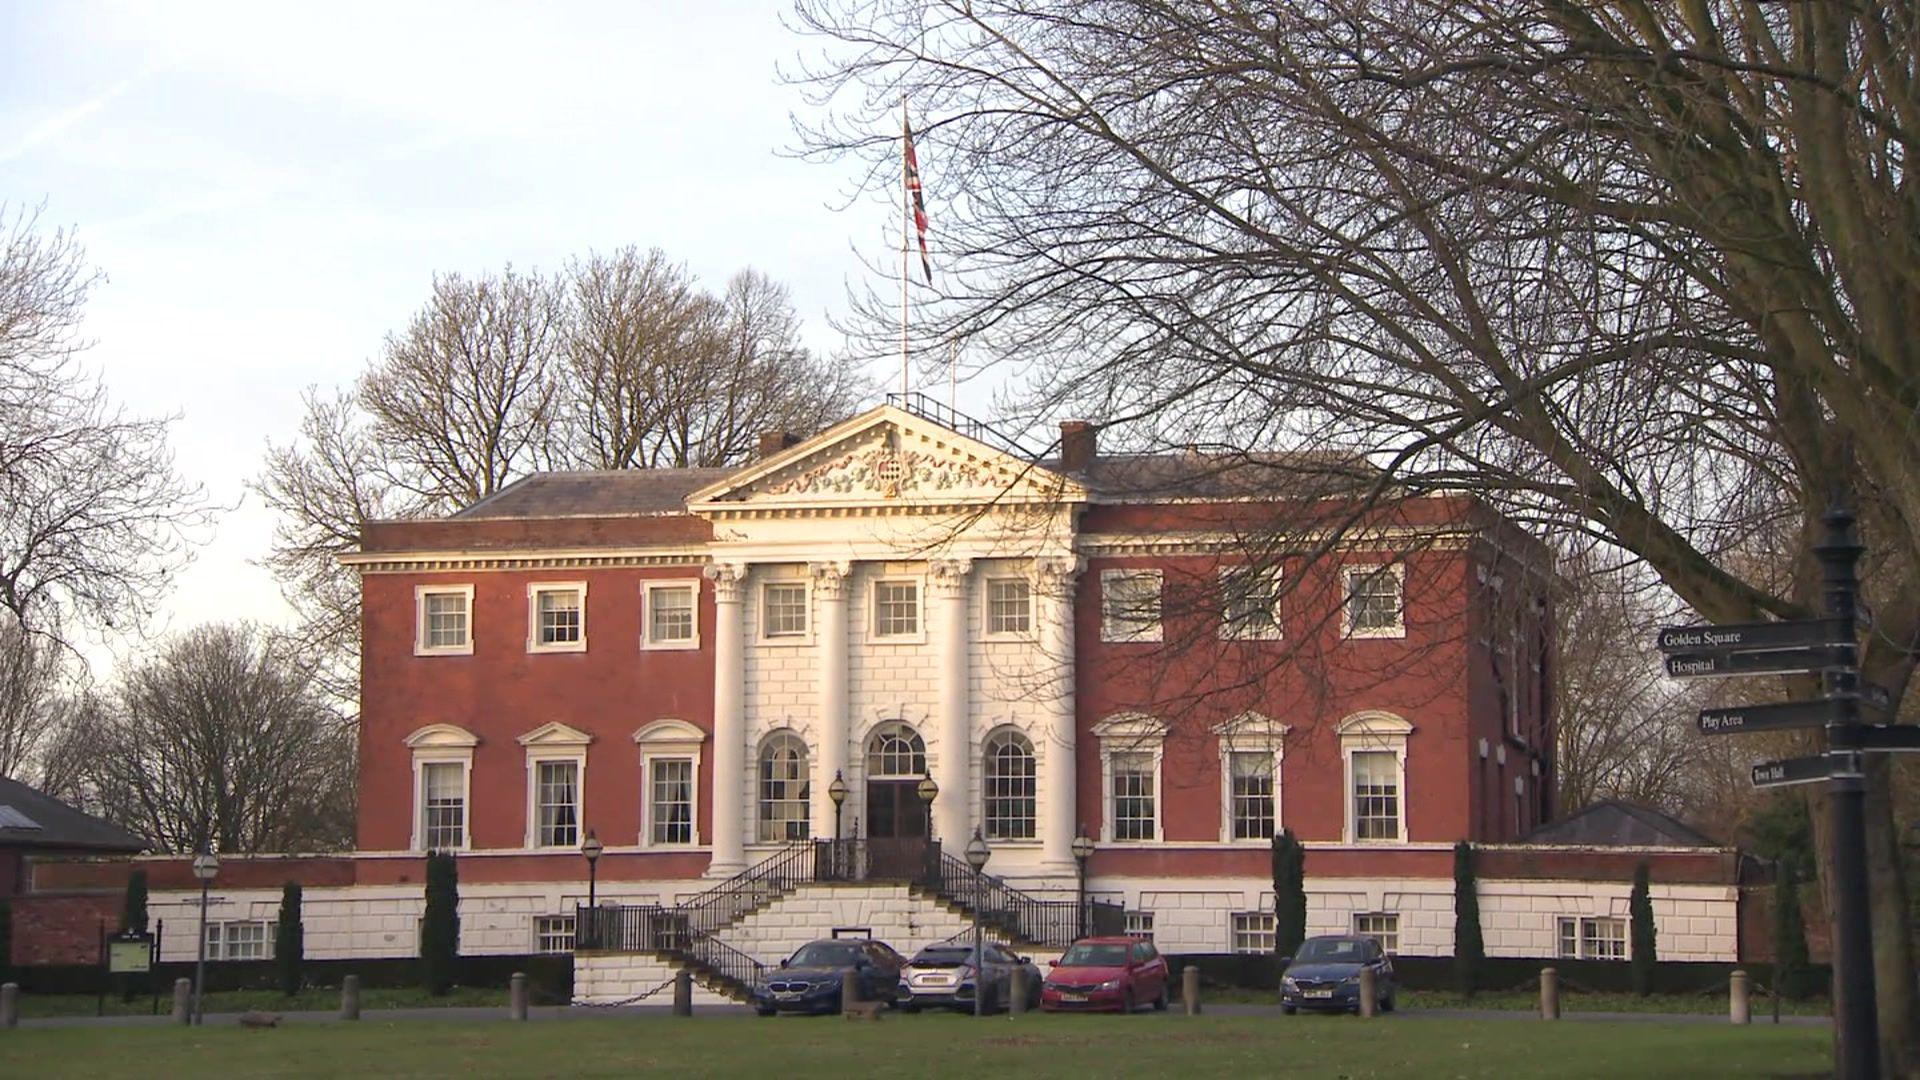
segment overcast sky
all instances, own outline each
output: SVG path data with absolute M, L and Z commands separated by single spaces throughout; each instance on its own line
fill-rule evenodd
M 812 346 L 830 351 L 840 345 L 826 318 L 845 309 L 848 284 L 865 273 L 855 249 L 884 256 L 895 220 L 873 202 L 842 211 L 843 171 L 782 156 L 801 97 L 777 75 L 808 44 L 781 26 L 782 3 L 731 0 L 521 4 L 93 4 L 0 0 L 0 203 L 44 205 L 44 223 L 75 227 L 93 262 L 110 277 L 87 310 L 88 357 L 117 399 L 144 413 L 179 414 L 173 440 L 181 470 L 231 510 L 169 600 L 167 630 L 219 618 L 285 618 L 274 581 L 254 564 L 269 545 L 272 518 L 245 494 L 268 438 L 285 439 L 298 423 L 302 388 L 346 384 L 423 301 L 434 271 L 556 266 L 569 255 L 630 244 L 661 247 L 712 284 L 750 264 L 791 286 Z

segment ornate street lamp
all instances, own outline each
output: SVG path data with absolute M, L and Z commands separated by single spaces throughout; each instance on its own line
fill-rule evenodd
M 1086 933 L 1087 910 L 1086 887 L 1086 878 L 1087 864 L 1095 849 L 1095 843 L 1087 834 L 1083 824 L 1070 846 L 1077 865 L 1078 897 L 1078 913 L 1076 937 L 1084 937 Z
M 589 908 L 597 907 L 597 862 L 604 850 L 604 844 L 598 840 L 594 830 L 590 828 L 580 850 L 588 863 L 589 869 Z
M 984 1015 L 984 1001 L 986 990 L 986 966 L 983 952 L 981 920 L 982 916 L 983 884 L 982 872 L 991 855 L 991 851 L 977 826 L 965 849 L 965 860 L 974 872 L 975 886 L 973 929 L 973 957 L 975 968 L 974 1014 L 979 1017 Z
M 923 872 L 929 880 L 938 880 L 939 869 L 934 842 L 933 831 L 932 805 L 940 789 L 929 773 L 924 773 L 922 779 L 916 786 L 916 791 L 923 804 L 925 815 Z
M 197 1025 L 204 1023 L 204 980 L 207 946 L 206 930 L 210 885 L 218 873 L 219 859 L 209 850 L 195 856 L 191 864 L 193 874 L 201 883 L 199 930 L 199 943 L 195 970 L 193 1022 Z
M 848 794 L 848 787 L 840 770 L 836 770 L 835 776 L 828 788 L 828 794 L 833 804 L 835 819 L 835 829 L 832 848 L 832 865 L 831 874 L 836 879 L 840 877 L 842 838 L 842 814 L 843 806 Z

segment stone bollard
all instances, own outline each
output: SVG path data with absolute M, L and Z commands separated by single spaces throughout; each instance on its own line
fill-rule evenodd
M 1557 970 L 1551 967 L 1541 969 L 1540 978 L 1540 1013 L 1542 1018 L 1548 1020 L 1560 1020 L 1560 1002 Z
M 841 1012 L 846 1015 L 850 1015 L 854 1011 L 853 1007 L 861 1002 L 861 996 L 857 970 L 849 968 L 842 972 L 841 991 Z
M 1200 971 L 1198 965 L 1186 964 L 1182 972 L 1182 1002 L 1184 1015 L 1192 1016 L 1201 1014 Z
M 339 1019 L 346 1021 L 356 1021 L 360 1019 L 361 1007 L 360 979 L 357 974 L 347 974 L 342 981 Z
M 189 979 L 182 977 L 175 980 L 173 990 L 171 1017 L 173 1023 L 186 1026 L 191 1020 L 192 985 Z
M 528 1019 L 528 994 L 527 977 L 525 973 L 515 972 L 510 976 L 510 1019 L 517 1021 L 524 1021 Z
M 1364 966 L 1359 970 L 1357 1014 L 1365 1019 L 1375 1016 L 1378 1004 L 1377 993 L 1377 975 L 1373 968 Z
M 20 989 L 17 983 L 9 982 L 0 985 L 0 1030 L 9 1030 L 15 1028 L 18 1022 Z
M 1015 969 L 1009 981 L 1009 992 L 1008 1011 L 1010 1017 L 1021 1015 L 1029 1011 L 1030 1005 L 1028 1000 L 1029 986 L 1027 980 L 1019 969 Z
M 681 969 L 675 972 L 673 990 L 672 1015 L 679 1017 L 691 1017 L 693 1012 L 692 973 L 687 969 Z
M 1751 984 L 1749 974 L 1743 970 L 1734 970 L 1730 977 L 1730 1021 L 1736 1025 L 1745 1025 L 1750 1023 L 1750 1006 Z

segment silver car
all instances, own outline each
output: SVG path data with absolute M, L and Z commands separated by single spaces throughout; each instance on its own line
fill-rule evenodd
M 983 1011 L 996 1011 L 1009 1007 L 1014 979 L 1024 982 L 1027 992 L 1026 1000 L 1037 1007 L 1042 977 L 1030 958 L 1018 956 L 997 943 L 983 943 L 985 977 L 980 979 L 971 944 L 938 944 L 921 949 L 901 971 L 897 1003 L 909 1012 L 925 1008 L 949 1008 L 970 1012 L 974 1007 L 975 994 L 984 988 Z

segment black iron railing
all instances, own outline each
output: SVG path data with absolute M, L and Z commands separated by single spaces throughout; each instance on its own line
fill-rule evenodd
M 987 423 L 966 415 L 928 395 L 920 392 L 890 393 L 885 397 L 888 404 L 933 422 L 974 440 L 989 444 L 1025 460 L 1037 460 L 1040 456 L 1026 448 L 1018 439 L 999 430 Z
M 696 938 L 712 934 L 752 912 L 756 911 L 801 885 L 816 880 L 816 841 L 800 841 L 790 844 L 739 874 L 677 905 L 672 909 L 683 919 L 685 932 Z
M 924 883 L 942 896 L 980 914 L 981 924 L 1015 940 L 1048 947 L 1066 948 L 1078 937 L 1094 934 L 1118 934 L 1124 931 L 1124 911 L 1119 905 L 1097 900 L 1086 901 L 1085 909 L 1075 900 L 1046 900 L 1013 888 L 1000 879 L 977 873 L 962 860 L 942 854 L 933 862 L 934 874 Z

